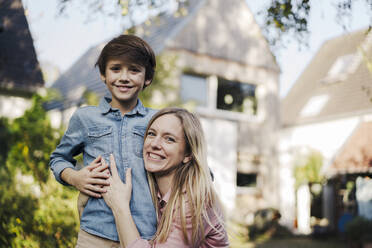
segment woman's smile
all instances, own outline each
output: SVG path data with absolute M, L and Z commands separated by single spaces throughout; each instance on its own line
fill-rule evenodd
M 185 140 L 183 128 L 179 118 L 172 114 L 168 114 L 161 116 L 154 121 L 149 128 L 144 141 L 144 150 L 143 150 L 145 166 L 146 170 L 155 173 L 168 171 L 181 164 L 185 158 L 186 148 Z

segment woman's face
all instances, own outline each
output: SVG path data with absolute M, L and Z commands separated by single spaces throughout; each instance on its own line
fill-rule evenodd
M 186 155 L 186 146 L 183 128 L 180 119 L 172 114 L 166 114 L 159 117 L 153 122 L 148 130 L 144 143 L 143 155 L 146 170 L 154 173 L 167 171 L 182 163 L 186 163 L 189 159 Z

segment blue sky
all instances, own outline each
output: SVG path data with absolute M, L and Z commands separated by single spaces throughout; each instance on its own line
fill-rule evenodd
M 123 22 L 118 19 L 106 17 L 98 14 L 89 21 L 87 19 L 86 11 L 78 5 L 80 1 L 73 1 L 67 12 L 67 16 L 63 17 L 57 17 L 57 0 L 23 0 L 24 5 L 27 9 L 27 16 L 32 34 L 39 61 L 43 63 L 48 62 L 58 67 L 62 72 L 69 68 L 85 51 L 91 47 L 109 39 L 121 33 Z M 294 41 L 288 43 L 286 48 L 276 51 L 277 59 L 282 71 L 280 79 L 280 96 L 284 96 L 304 69 L 321 45 L 325 41 L 341 34 L 357 30 L 368 27 L 370 20 L 365 9 L 364 0 L 355 0 L 355 7 L 353 10 L 353 19 L 347 23 L 347 32 L 340 25 L 336 23 L 336 16 L 335 9 L 331 6 L 337 1 L 333 0 L 322 1 L 316 0 L 312 2 L 312 7 L 309 25 L 310 34 L 309 41 L 309 48 L 299 50 L 296 42 Z M 247 3 L 254 14 L 261 9 L 270 0 L 247 0 Z M 256 15 L 257 22 L 261 24 L 262 20 Z

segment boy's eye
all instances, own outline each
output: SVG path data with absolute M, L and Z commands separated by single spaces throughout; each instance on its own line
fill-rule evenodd
M 139 68 L 135 67 L 130 67 L 129 70 L 135 72 L 140 72 L 141 70 Z
M 112 71 L 119 71 L 120 69 L 120 67 L 118 66 L 114 66 L 110 68 Z

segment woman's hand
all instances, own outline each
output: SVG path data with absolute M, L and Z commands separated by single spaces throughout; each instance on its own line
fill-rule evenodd
M 129 207 L 131 196 L 132 187 L 131 178 L 131 170 L 129 167 L 126 172 L 126 183 L 123 183 L 118 174 L 118 173 L 114 157 L 111 153 L 110 157 L 110 161 L 111 177 L 107 181 L 109 182 L 109 186 L 105 186 L 104 188 L 106 191 L 105 193 L 101 193 L 107 205 L 113 210 L 117 209 L 121 207 Z M 103 160 L 104 165 L 105 165 L 105 161 Z

